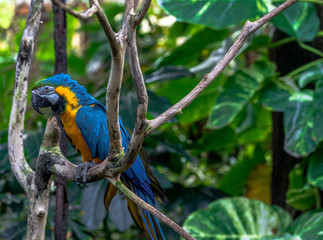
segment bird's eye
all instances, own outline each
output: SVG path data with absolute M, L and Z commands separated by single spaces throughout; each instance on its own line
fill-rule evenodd
M 47 86 L 45 86 L 45 90 L 48 91 L 49 89 L 49 87 Z

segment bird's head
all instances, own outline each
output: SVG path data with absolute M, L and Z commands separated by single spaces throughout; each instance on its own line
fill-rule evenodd
M 58 90 L 62 88 L 66 89 L 70 89 L 69 84 L 76 81 L 70 79 L 70 76 L 66 74 L 59 74 L 47 79 L 41 80 L 36 82 L 32 90 L 32 95 L 31 100 L 33 108 L 39 113 L 44 114 L 40 110 L 40 108 L 46 108 L 51 107 L 54 114 L 61 114 L 64 110 L 66 100 L 64 95 Z
M 52 77 L 36 82 L 33 88 L 32 93 L 32 97 L 31 99 L 33 107 L 37 112 L 42 114 L 39 108 L 44 108 L 51 107 L 54 114 L 61 114 L 64 110 L 69 109 L 74 109 L 82 105 L 90 105 L 94 103 L 101 104 L 95 100 L 92 96 L 88 94 L 85 88 L 79 85 L 77 81 L 71 79 L 69 75 L 65 74 L 59 74 Z

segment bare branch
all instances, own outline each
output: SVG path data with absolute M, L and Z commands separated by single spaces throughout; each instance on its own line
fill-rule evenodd
M 111 26 L 103 10 L 99 4 L 97 0 L 89 0 L 91 6 L 95 6 L 97 9 L 96 13 L 95 13 L 97 18 L 101 25 L 109 41 L 109 42 L 111 49 L 112 55 L 117 55 L 119 47 L 119 44 L 117 40 L 116 35 Z
M 111 183 L 123 193 L 126 197 L 130 199 L 139 206 L 152 214 L 156 217 L 162 222 L 167 225 L 171 228 L 175 230 L 179 235 L 188 240 L 195 240 L 195 238 L 194 238 L 189 234 L 181 227 L 152 206 L 147 203 L 140 198 L 130 190 L 121 182 L 119 178 L 118 179 L 114 178 L 108 178 L 109 182 Z
M 113 30 L 104 12 L 100 6 L 97 0 L 89 0 L 91 5 L 96 6 L 98 10 L 96 15 L 109 41 L 110 46 L 112 55 L 112 60 L 109 81 L 107 89 L 106 101 L 107 111 L 107 120 L 109 135 L 109 156 L 113 158 L 119 158 L 121 153 L 123 156 L 123 150 L 121 140 L 121 134 L 119 124 L 119 102 L 120 96 L 121 86 L 123 75 L 124 61 L 125 49 L 124 45 L 125 39 L 121 36 L 120 38 L 120 32 L 117 36 Z
M 24 121 L 25 117 L 28 86 L 28 77 L 32 54 L 33 52 L 35 37 L 38 31 L 41 14 L 41 10 L 43 5 L 43 0 L 32 0 L 29 10 L 24 31 L 17 58 L 14 91 L 12 107 L 9 124 L 8 135 L 8 146 L 10 163 L 15 176 L 22 187 L 27 192 L 32 178 L 34 174 L 33 170 L 29 166 L 25 158 L 23 144 Z
M 124 157 L 119 162 L 118 167 L 114 168 L 116 173 L 121 173 L 128 169 L 132 165 L 140 151 L 142 143 L 144 139 L 147 125 L 146 115 L 148 107 L 148 96 L 142 72 L 140 66 L 136 41 L 136 27 L 133 23 L 133 17 L 128 26 L 128 49 L 130 68 L 134 83 L 136 88 L 138 103 L 136 115 L 136 122 L 134 130 L 128 148 Z
M 223 70 L 236 55 L 241 48 L 248 37 L 258 29 L 287 8 L 294 4 L 298 0 L 288 0 L 267 14 L 258 20 L 254 22 L 247 21 L 241 33 L 236 40 L 232 46 L 226 54 L 218 64 L 214 67 L 210 73 L 206 74 L 197 86 L 188 94 L 181 100 L 173 106 L 157 117 L 149 122 L 148 134 L 170 119 L 172 117 L 182 112 L 182 110 L 186 107 L 211 83 L 215 80 L 215 79 Z
M 144 0 L 142 6 L 140 10 L 135 17 L 134 24 L 136 27 L 140 22 L 141 24 L 141 22 L 145 16 L 151 4 L 151 0 Z
M 58 0 L 52 0 L 53 3 L 58 6 L 62 9 L 69 13 L 71 15 L 81 20 L 85 21 L 92 17 L 94 13 L 98 12 L 97 11 L 97 7 L 94 5 L 91 6 L 88 10 L 83 13 L 81 13 L 70 8 L 65 5 L 65 4 Z
M 112 56 L 112 60 L 109 81 L 108 85 L 106 98 L 107 114 L 107 118 L 109 137 L 109 142 L 110 148 L 109 155 L 119 154 L 123 154 L 123 148 L 121 142 L 121 134 L 119 124 L 119 103 L 121 87 L 122 80 L 123 76 L 124 60 L 125 50 L 121 48 L 122 52 L 116 56 Z

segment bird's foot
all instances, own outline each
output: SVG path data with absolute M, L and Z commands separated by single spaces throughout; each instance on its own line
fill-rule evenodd
M 90 168 L 96 165 L 96 163 L 94 162 L 87 162 L 86 160 L 86 162 L 77 166 L 76 173 L 76 181 L 77 185 L 81 188 L 87 187 L 86 182 L 86 174 L 89 168 Z

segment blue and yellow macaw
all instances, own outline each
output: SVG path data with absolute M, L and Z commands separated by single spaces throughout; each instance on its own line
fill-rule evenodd
M 65 132 L 75 150 L 81 153 L 84 164 L 93 162 L 99 163 L 108 157 L 109 150 L 109 138 L 106 117 L 106 107 L 86 92 L 86 89 L 73 80 L 66 74 L 59 74 L 49 78 L 38 81 L 33 88 L 32 93 L 32 105 L 37 112 L 41 113 L 40 108 L 51 107 L 54 115 L 59 116 Z M 121 174 L 121 180 L 135 193 L 143 200 L 151 205 L 155 205 L 155 199 L 164 204 L 167 202 L 165 194 L 157 180 L 153 177 L 149 167 L 148 162 L 138 155 L 138 157 L 130 168 Z M 147 239 L 160 240 L 165 238 L 158 221 L 155 217 L 135 204 L 129 199 L 127 199 L 128 207 L 134 221 L 138 227 L 145 231 Z M 107 210 L 111 201 L 117 193 L 117 189 L 112 184 L 108 183 L 105 194 L 104 202 Z M 120 119 L 120 128 L 122 136 L 122 146 L 126 150 L 130 141 L 130 137 Z M 86 175 L 87 166 L 82 170 Z M 80 180 L 80 175 L 75 177 Z M 81 174 L 79 170 L 77 174 Z

